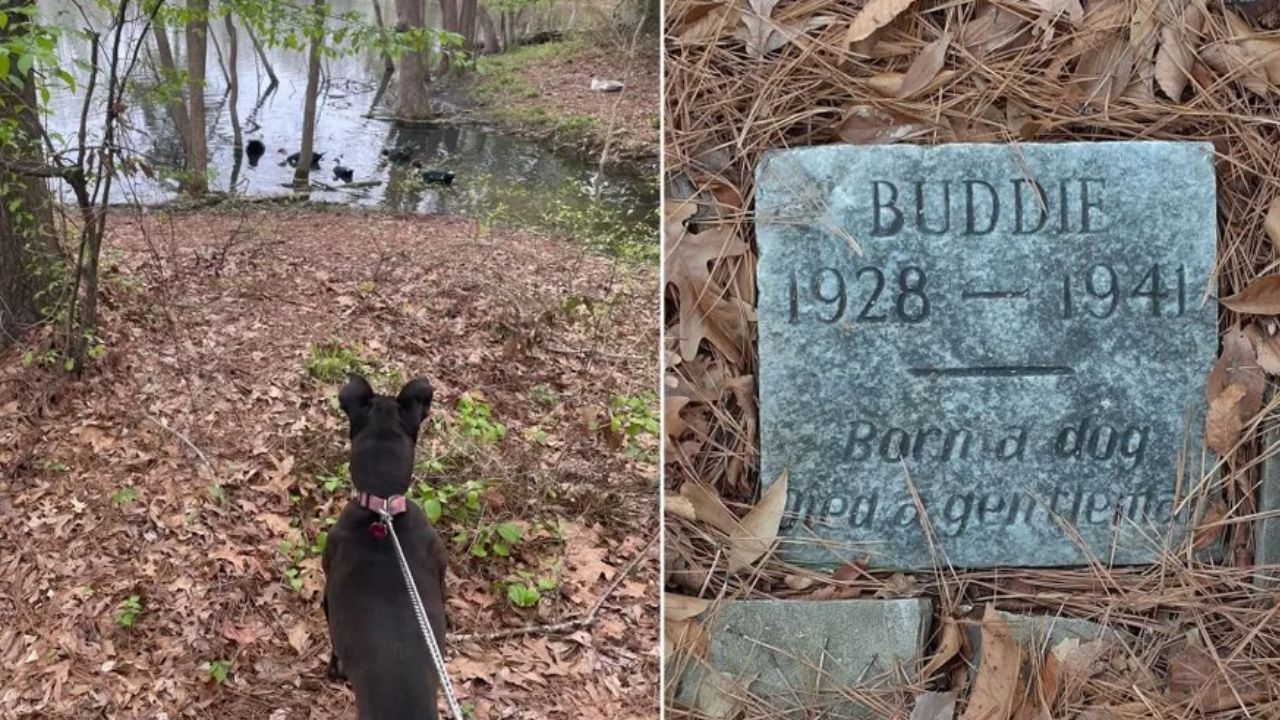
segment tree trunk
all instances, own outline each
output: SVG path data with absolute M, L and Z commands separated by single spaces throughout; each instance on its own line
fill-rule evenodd
M 238 40 L 237 31 L 232 14 L 228 12 L 225 17 L 225 24 L 228 37 L 228 68 L 229 94 L 228 101 L 229 115 L 233 132 L 233 148 L 234 162 L 232 175 L 230 183 L 230 191 L 234 192 L 239 173 L 243 152 L 243 135 L 238 110 L 239 81 L 238 72 Z
M 269 88 L 274 88 L 278 83 L 278 79 L 270 62 L 263 48 L 253 32 L 252 27 L 246 23 L 246 31 L 257 54 L 265 69 L 270 81 Z
M 501 52 L 502 46 L 498 33 L 492 18 L 485 7 L 479 7 L 477 14 L 479 24 L 483 34 L 483 43 L 482 52 L 486 54 L 495 54 Z
M 473 52 L 475 48 L 477 16 L 477 0 L 460 0 L 458 24 L 459 28 L 458 32 L 463 36 L 464 42 L 463 48 L 468 52 Z
M 386 28 L 379 0 L 372 0 L 373 9 L 375 17 L 376 23 L 380 31 L 385 32 Z M 383 52 L 384 68 L 384 75 L 390 76 L 395 70 L 395 64 L 392 57 L 389 53 Z
M 155 40 L 161 67 L 160 75 L 163 82 L 176 85 L 179 77 L 166 27 L 157 22 L 152 25 L 152 33 Z M 185 153 L 189 154 L 189 136 L 187 128 L 189 119 L 189 112 L 181 91 L 172 93 L 173 99 L 168 103 L 167 108 L 177 129 Z
M 52 209 L 45 178 L 25 176 L 0 171 L 0 349 L 9 346 L 26 327 L 39 319 L 37 296 L 40 289 L 40 279 L 33 271 L 33 264 L 54 261 Z M 21 136 L 5 147 L 0 160 L 35 167 L 44 166 L 41 144 L 42 130 L 36 102 L 36 88 L 32 71 L 21 75 L 15 62 L 10 64 L 9 77 L 0 79 L 0 108 L 4 108 L 2 119 L 16 121 Z M 8 26 L 0 29 L 0 45 L 9 38 L 23 34 L 27 16 L 21 12 L 10 12 Z M 15 10 L 33 6 L 34 0 L 17 0 Z
M 188 0 L 187 6 L 189 17 L 186 26 L 189 118 L 188 122 L 189 138 L 187 175 L 184 190 L 195 198 L 204 195 L 208 189 L 208 161 L 207 132 L 204 93 L 206 74 L 207 41 L 209 0 Z
M 309 185 L 309 173 L 312 162 L 316 110 L 321 62 L 321 49 L 324 33 L 324 14 L 325 4 L 324 0 L 314 0 L 314 20 L 317 24 L 317 31 L 313 37 L 309 53 L 307 81 L 304 104 L 303 128 L 299 156 L 295 172 L 294 185 L 296 190 L 306 189 Z
M 425 50 L 418 52 L 409 52 L 402 57 L 400 65 L 398 106 L 396 112 L 400 118 L 412 120 L 422 120 L 432 117 L 429 102 L 429 52 Z M 411 30 L 425 27 L 425 9 L 423 0 L 395 0 L 399 23 Z

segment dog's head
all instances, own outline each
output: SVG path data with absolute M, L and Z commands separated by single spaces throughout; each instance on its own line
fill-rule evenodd
M 349 419 L 352 445 L 350 467 L 353 483 L 357 490 L 385 497 L 407 492 L 411 483 L 415 448 L 421 424 L 427 415 L 433 395 L 433 388 L 427 380 L 420 378 L 409 381 L 395 397 L 376 394 L 365 378 L 353 373 L 339 394 L 340 406 Z

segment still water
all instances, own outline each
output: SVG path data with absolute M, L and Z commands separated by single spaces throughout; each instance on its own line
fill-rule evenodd
M 311 177 L 335 188 L 312 191 L 312 199 L 384 208 L 392 211 L 458 215 L 549 229 L 656 239 L 658 191 L 651 174 L 611 168 L 601 171 L 593 160 L 478 123 L 450 123 L 404 126 L 376 118 L 386 109 L 372 107 L 383 69 L 381 58 L 370 52 L 324 60 L 314 146 L 324 157 Z M 206 92 L 211 189 L 252 196 L 287 195 L 293 173 L 277 150 L 299 151 L 306 73 L 304 52 L 266 47 L 265 52 L 279 79 L 279 86 L 268 92 L 269 80 L 246 32 L 240 26 L 237 71 L 240 86 L 238 108 L 245 140 L 260 139 L 268 150 L 254 168 L 245 160 L 236 170 L 226 84 L 213 37 L 225 60 L 229 43 L 221 18 L 212 21 Z M 183 156 L 177 132 L 161 98 L 155 93 L 154 42 L 147 38 L 128 100 L 121 143 L 156 166 L 157 177 L 130 176 L 117 184 L 111 201 L 155 203 L 174 197 Z M 83 78 L 89 43 L 79 31 L 87 22 L 71 0 L 41 1 L 43 17 L 65 28 L 58 50 L 65 67 Z M 70 139 L 78 128 L 82 99 L 65 92 L 54 94 L 45 126 Z M 426 168 L 453 171 L 457 176 L 451 187 L 424 185 L 410 166 L 390 164 L 380 154 L 383 148 L 406 148 Z M 334 163 L 353 169 L 355 183 L 378 183 L 366 188 L 352 188 L 333 178 Z M 339 0 L 332 5 L 339 11 L 356 10 L 373 17 L 369 0 Z M 185 67 L 182 32 L 169 30 L 178 66 Z M 104 107 L 93 108 L 89 127 L 101 124 Z M 90 15 L 89 20 L 104 30 L 108 18 Z M 141 24 L 130 27 L 135 40 Z M 394 6 L 384 1 L 384 12 Z

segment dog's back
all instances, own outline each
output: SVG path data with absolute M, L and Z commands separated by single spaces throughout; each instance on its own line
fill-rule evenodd
M 325 557 L 329 625 L 334 652 L 355 691 L 360 720 L 421 720 L 437 718 L 437 690 L 439 682 L 406 589 L 390 537 L 379 540 L 369 532 L 372 512 L 353 502 L 346 507 L 330 534 Z M 418 506 L 412 505 L 393 521 L 439 647 L 444 648 L 444 571 L 447 561 L 437 533 Z
M 413 380 L 394 398 L 376 395 L 365 380 L 356 376 L 342 389 L 338 400 L 351 421 L 351 473 L 361 499 L 349 502 L 330 531 L 323 558 L 325 577 L 325 607 L 333 649 L 331 672 L 349 679 L 356 694 L 359 720 L 436 720 L 439 679 L 410 599 L 391 537 L 380 524 L 379 507 L 393 514 L 391 522 L 413 576 L 438 646 L 443 648 L 445 630 L 444 583 L 447 559 L 443 545 L 422 509 L 404 499 L 412 480 L 413 457 L 419 427 L 429 409 L 432 391 L 426 380 Z

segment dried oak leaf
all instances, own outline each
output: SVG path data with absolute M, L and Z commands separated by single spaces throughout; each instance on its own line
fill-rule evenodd
M 1267 696 L 1267 689 L 1259 677 L 1250 682 L 1242 682 L 1242 678 L 1227 674 L 1226 669 L 1207 653 L 1197 648 L 1187 648 L 1169 657 L 1166 694 L 1170 701 L 1186 704 L 1199 713 L 1214 713 L 1232 709 L 1242 709 Z
M 1206 395 L 1209 405 L 1206 421 L 1206 440 L 1210 448 L 1220 456 L 1228 455 L 1234 449 L 1247 422 L 1251 420 L 1261 408 L 1266 387 L 1265 374 L 1258 364 L 1253 344 L 1245 332 L 1233 328 L 1222 337 L 1223 351 L 1210 373 L 1206 383 Z
M 1220 304 L 1236 312 L 1261 315 L 1275 315 L 1280 314 L 1280 275 L 1271 275 L 1257 278 L 1248 284 L 1245 289 L 1235 294 L 1220 300 Z
M 924 47 L 908 69 L 901 82 L 895 94 L 900 99 L 907 98 L 922 90 L 931 84 L 940 72 L 945 61 L 946 52 L 951 42 L 952 37 L 950 33 L 944 33 L 940 38 Z
M 679 304 L 678 338 L 681 355 L 687 360 L 695 357 L 703 339 L 709 340 L 734 366 L 741 360 L 749 339 L 749 322 L 754 319 L 754 310 L 736 298 L 725 297 L 725 290 L 712 282 L 711 263 L 745 254 L 749 249 L 746 243 L 734 238 L 733 229 L 726 227 L 703 228 L 699 233 L 689 232 L 684 223 L 697 211 L 695 205 L 688 201 L 668 203 L 666 213 L 666 235 L 669 249 L 666 258 L 666 281 L 677 287 Z
M 1275 334 L 1274 325 L 1270 331 L 1257 323 L 1253 323 L 1245 327 L 1244 331 L 1252 343 L 1256 356 L 1258 365 L 1268 374 L 1275 376 L 1280 375 L 1280 337 Z
M 1179 16 L 1161 31 L 1161 43 L 1156 56 L 1155 71 L 1155 79 L 1162 92 L 1171 100 L 1179 101 L 1191 75 L 1195 56 L 1193 44 L 1197 39 L 1203 24 L 1204 17 L 1198 6 L 1189 3 L 1183 9 Z
M 871 0 L 862 9 L 852 22 L 846 37 L 846 43 L 850 45 L 868 38 L 877 30 L 886 25 L 908 8 L 914 0 Z
M 987 604 L 981 623 L 981 658 L 977 675 L 962 720 L 1007 720 L 1011 715 L 1018 692 L 1022 658 L 1021 648 L 1015 641 L 1008 623 L 996 610 L 993 605 Z
M 785 508 L 787 496 L 788 475 L 785 471 L 763 494 L 751 511 L 741 521 L 741 528 L 739 532 L 731 534 L 729 539 L 728 568 L 731 572 L 747 567 L 755 562 L 766 553 L 776 540 Z

